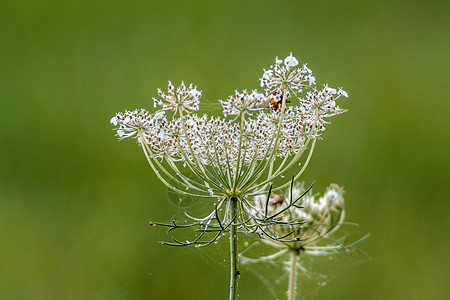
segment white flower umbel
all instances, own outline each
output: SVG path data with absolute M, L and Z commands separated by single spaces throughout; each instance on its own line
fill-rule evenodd
M 262 242 L 277 249 L 276 253 L 271 255 L 257 258 L 242 258 L 247 262 L 261 262 L 290 255 L 286 259 L 290 276 L 288 294 L 288 299 L 295 299 L 296 291 L 296 277 L 297 269 L 303 270 L 298 262 L 300 255 L 328 256 L 342 254 L 355 249 L 357 245 L 369 236 L 365 236 L 352 244 L 346 243 L 347 236 L 338 234 L 339 229 L 344 223 L 345 212 L 344 205 L 343 189 L 335 184 L 331 184 L 322 196 L 312 193 L 312 186 L 306 188 L 303 183 L 292 184 L 291 187 L 277 195 L 273 194 L 256 196 L 249 200 L 244 201 L 252 215 L 253 220 L 272 218 L 279 223 L 266 226 L 257 226 Z
M 175 88 L 169 80 L 167 95 L 160 89 L 158 89 L 158 93 L 161 99 L 153 98 L 154 103 L 154 107 L 161 106 L 163 110 L 170 110 L 174 111 L 174 116 L 177 112 L 186 111 L 195 111 L 199 109 L 199 100 L 201 96 L 201 91 L 198 91 L 196 86 L 195 88 L 191 83 L 187 88 L 183 81 L 175 92 Z
M 329 117 L 345 112 L 347 110 L 341 108 L 336 104 L 336 100 L 341 96 L 348 97 L 348 93 L 341 89 L 337 90 L 326 85 L 320 90 L 315 89 L 314 87 L 312 91 L 308 91 L 305 98 L 299 98 L 301 106 L 305 108 L 309 113 L 309 119 L 308 121 L 310 128 L 318 128 L 319 131 L 325 131 L 325 126 L 328 122 L 323 119 Z
M 297 181 L 308 164 L 320 132 L 324 130 L 325 119 L 344 111 L 335 104 L 335 100 L 341 96 L 349 96 L 342 90 L 337 91 L 326 86 L 318 91 L 312 72 L 305 64 L 299 67 L 298 59 L 291 54 L 283 60 L 276 58 L 274 66 L 264 72 L 260 81 L 264 91 L 236 92 L 226 100 L 220 100 L 224 117 L 212 117 L 192 113 L 198 110 L 202 92 L 191 84 L 187 87 L 182 83 L 177 89 L 169 82 L 167 94 L 158 88 L 159 98 L 153 98 L 155 107 L 161 107 L 159 111 L 151 113 L 143 109 L 116 114 L 111 120 L 120 139 L 135 138 L 143 150 L 148 162 L 159 179 L 173 192 L 198 198 L 209 198 L 214 201 L 215 209 L 203 219 L 192 218 L 195 226 L 201 227 L 201 234 L 194 241 L 167 243 L 173 245 L 206 245 L 215 241 L 225 232 L 229 232 L 232 267 L 231 280 L 231 290 L 232 300 L 236 295 L 236 285 L 239 272 L 237 268 L 237 231 L 254 231 L 253 214 L 245 203 L 248 197 L 267 194 L 270 188 L 274 192 L 290 185 L 292 176 Z M 258 218 L 258 226 L 269 226 L 274 222 L 270 219 Z M 151 223 L 169 227 L 170 230 L 187 226 L 179 226 L 174 222 L 170 224 Z M 203 241 L 208 233 L 216 234 L 209 240 Z M 276 179 L 283 182 L 275 187 L 271 186 Z M 307 157 L 301 159 L 306 151 Z
M 227 101 L 219 100 L 223 108 L 223 113 L 225 117 L 228 115 L 240 115 L 242 111 L 251 115 L 253 111 L 262 110 L 261 106 L 263 105 L 266 100 L 266 96 L 262 93 L 258 93 L 256 89 L 249 93 L 245 90 L 241 93 L 235 90 L 235 95 L 229 97 Z
M 282 92 L 285 90 L 290 90 L 294 92 L 294 95 L 297 92 L 301 93 L 304 87 L 315 86 L 315 78 L 312 74 L 312 72 L 305 63 L 301 68 L 296 68 L 298 64 L 298 60 L 291 54 L 283 60 L 278 59 L 278 56 L 275 60 L 275 64 L 271 66 L 269 70 L 264 70 L 263 75 L 260 79 L 260 83 L 261 87 L 265 87 L 267 93 Z

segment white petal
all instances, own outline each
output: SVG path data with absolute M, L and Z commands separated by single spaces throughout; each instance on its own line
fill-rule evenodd
M 339 88 L 338 93 L 338 95 L 341 95 L 348 98 L 348 93 L 345 91 L 341 89 L 343 88 Z
M 110 123 L 114 125 L 115 126 L 117 126 L 118 123 L 117 116 L 113 116 L 115 117 L 111 118 Z
M 292 54 L 291 52 L 290 55 L 285 58 L 284 63 L 287 68 L 291 68 L 296 66 L 298 65 L 298 61 Z
M 189 94 L 194 98 L 200 98 L 201 94 L 202 94 L 201 91 L 199 91 L 195 88 L 191 90 L 190 89 Z

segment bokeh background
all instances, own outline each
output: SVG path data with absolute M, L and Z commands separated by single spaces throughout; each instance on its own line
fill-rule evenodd
M 360 247 L 371 255 L 371 260 L 345 269 L 318 292 L 318 299 L 448 299 L 450 271 L 449 165 L 450 143 L 449 102 L 450 54 L 450 1 L 441 1 L 100 1 L 4 0 L 0 5 L 0 299 L 226 299 L 228 284 L 227 263 L 217 258 L 224 245 L 213 246 L 206 250 L 164 247 L 156 242 L 169 238 L 163 231 L 148 227 L 148 220 L 168 221 L 181 210 L 167 199 L 166 190 L 150 170 L 141 151 L 133 141 L 118 142 L 108 121 L 115 112 L 142 107 L 150 108 L 158 87 L 166 88 L 167 80 L 193 82 L 201 89 L 208 105 L 226 97 L 236 89 L 258 88 L 262 69 L 272 64 L 275 56 L 285 57 L 290 51 L 313 70 L 319 82 L 345 87 L 351 97 L 344 103 L 350 112 L 333 119 L 315 153 L 304 178 L 308 181 L 317 180 L 316 189 L 321 190 L 333 181 L 346 187 L 347 219 L 360 224 L 358 231 L 371 233 L 371 238 Z M 245 274 L 241 287 L 241 299 L 271 299 L 260 280 L 251 274 Z

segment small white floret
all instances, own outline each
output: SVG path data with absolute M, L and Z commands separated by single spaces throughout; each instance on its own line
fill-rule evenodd
M 115 117 L 111 118 L 110 123 L 114 125 L 115 126 L 117 126 L 118 123 L 117 116 L 113 116 Z
M 287 68 L 291 68 L 296 66 L 298 65 L 298 61 L 292 54 L 292 52 L 291 51 L 290 55 L 285 58 L 284 63 Z

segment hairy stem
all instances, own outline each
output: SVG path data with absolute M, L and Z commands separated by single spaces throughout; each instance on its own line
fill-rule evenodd
M 294 300 L 296 295 L 296 278 L 297 264 L 297 260 L 299 255 L 299 251 L 294 250 L 292 251 L 291 252 L 291 264 L 289 282 L 288 299 L 290 300 Z
M 230 230 L 230 264 L 231 268 L 230 273 L 230 290 L 229 299 L 233 300 L 237 299 L 237 292 L 239 275 L 238 264 L 237 241 L 237 216 L 238 198 L 233 197 L 228 200 L 232 202 L 231 203 L 230 216 L 232 224 Z

